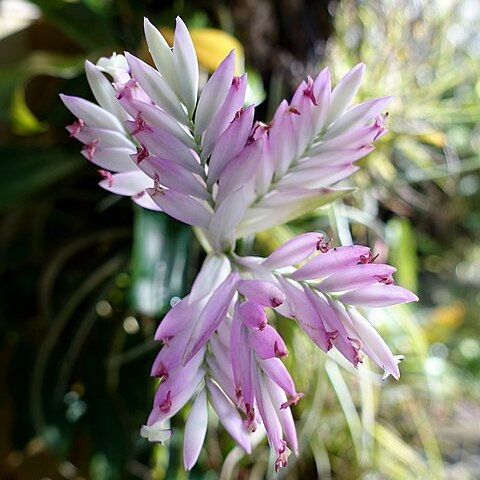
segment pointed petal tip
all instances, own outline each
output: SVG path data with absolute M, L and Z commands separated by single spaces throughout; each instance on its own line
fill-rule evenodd
M 384 369 L 384 372 L 381 378 L 382 381 L 384 381 L 390 376 L 391 376 L 397 381 L 399 381 L 400 377 L 400 373 L 399 370 L 393 372 L 388 370 Z
M 347 78 L 358 77 L 358 82 L 361 82 L 365 73 L 366 69 L 366 67 L 365 63 L 361 62 L 356 65 L 349 71 L 347 72 L 343 78 L 345 79 Z
M 398 364 L 404 360 L 404 355 L 394 355 L 393 358 L 395 361 L 397 363 L 392 366 L 391 364 L 391 368 L 387 368 L 383 365 L 384 373 L 382 376 L 382 381 L 386 380 L 390 375 L 396 380 L 399 381 L 400 377 L 400 371 L 398 367 Z
M 145 34 L 147 34 L 147 30 L 150 30 L 155 29 L 156 31 L 156 27 L 150 21 L 147 17 L 144 17 L 143 20 L 143 25 Z
M 63 94 L 65 93 L 60 93 L 59 96 L 63 103 L 68 107 L 67 103 L 70 101 L 74 101 L 76 97 L 71 95 Z
M 180 28 L 185 28 L 183 29 L 188 30 L 186 25 L 182 18 L 178 15 L 177 15 L 175 19 L 176 27 L 180 26 Z
M 419 297 L 416 294 L 409 290 L 403 287 L 398 287 L 401 288 L 403 292 L 403 302 L 400 303 L 403 303 L 417 302 L 419 301 Z

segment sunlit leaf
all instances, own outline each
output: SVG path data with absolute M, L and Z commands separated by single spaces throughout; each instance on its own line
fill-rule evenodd
M 198 58 L 199 63 L 211 71 L 215 70 L 224 58 L 234 49 L 236 56 L 235 74 L 240 76 L 244 71 L 244 53 L 242 44 L 233 36 L 221 30 L 210 28 L 205 28 L 201 29 L 192 29 L 191 34 Z
M 433 131 L 431 132 L 417 135 L 419 139 L 424 142 L 440 148 L 446 146 L 447 142 L 447 141 L 446 137 L 444 133 L 440 131 Z
M 387 238 L 390 248 L 389 255 L 391 263 L 396 266 L 397 272 L 395 276 L 397 283 L 415 292 L 418 291 L 417 281 L 418 275 L 418 263 L 416 243 L 416 239 L 415 234 L 408 219 L 406 218 L 398 219 L 396 218 L 389 221 L 386 228 Z
M 428 472 L 428 469 L 425 463 L 419 454 L 392 431 L 386 427 L 378 423 L 376 424 L 375 431 L 375 438 L 383 449 L 398 462 L 399 462 L 401 470 L 405 469 L 419 478 L 431 478 Z M 387 461 L 386 459 L 382 459 L 382 463 Z M 406 477 L 395 477 L 398 478 L 408 478 Z
M 266 91 L 265 91 L 262 78 L 258 72 L 254 70 L 247 68 L 248 79 L 245 101 L 245 105 L 249 105 L 253 104 L 258 105 L 264 101 L 266 97 Z
M 10 114 L 13 132 L 19 135 L 28 135 L 35 134 L 46 131 L 49 127 L 46 123 L 39 121 L 31 111 L 25 100 L 25 92 L 22 86 L 19 86 L 15 91 L 12 100 Z

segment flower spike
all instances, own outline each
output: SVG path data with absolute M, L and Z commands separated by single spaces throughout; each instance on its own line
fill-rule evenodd
M 235 54 L 231 52 L 203 85 L 194 44 L 185 23 L 177 17 L 172 49 L 151 22 L 144 20 L 145 39 L 155 67 L 127 52 L 84 65 L 87 79 L 97 103 L 63 94 L 60 99 L 77 118 L 66 130 L 83 145 L 82 154 L 100 169 L 100 186 L 111 193 L 127 196 L 142 207 L 156 210 L 195 227 L 208 254 L 191 289 L 162 319 L 154 339 L 163 343 L 152 365 L 151 375 L 158 379 L 152 410 L 140 434 L 154 442 L 166 442 L 172 433 L 166 422 L 191 401 L 182 448 L 186 471 L 194 467 L 205 441 L 209 412 L 214 411 L 227 431 L 248 454 L 252 449 L 250 433 L 261 427 L 275 453 L 275 471 L 286 466 L 290 453 L 298 454 L 298 442 L 292 409 L 302 397 L 282 359 L 289 353 L 282 336 L 282 316 L 294 320 L 309 338 L 325 352 L 335 348 L 357 369 L 365 354 L 387 374 L 399 379 L 399 359 L 357 307 L 382 307 L 419 300 L 412 292 L 394 284 L 395 267 L 377 262 L 369 248 L 361 245 L 337 246 L 322 232 L 305 232 L 286 242 L 264 258 L 235 255 L 236 239 L 289 221 L 352 192 L 344 183 L 359 167 L 357 161 L 373 150 L 375 141 L 386 133 L 384 111 L 392 97 L 375 98 L 350 106 L 362 82 L 365 65 L 356 65 L 333 89 L 328 68 L 300 83 L 290 101 L 282 100 L 269 124 L 255 121 L 254 105 L 245 105 L 247 78 L 234 76 Z

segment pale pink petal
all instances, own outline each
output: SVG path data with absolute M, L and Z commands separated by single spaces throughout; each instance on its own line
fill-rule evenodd
M 86 145 L 81 152 L 84 157 L 103 169 L 115 172 L 127 172 L 137 170 L 137 168 L 134 162 L 131 158 L 132 150 L 128 148 L 97 148 L 95 144 L 91 145 Z
M 317 132 L 314 132 L 313 111 L 315 107 L 313 102 L 315 99 L 313 93 L 313 81 L 310 76 L 308 79 L 308 84 L 303 81 L 296 90 L 291 101 L 291 106 L 295 107 L 298 110 L 299 114 L 291 116 L 292 125 L 296 139 L 296 156 L 298 157 L 302 155 L 307 147 L 313 140 Z
M 292 161 L 295 160 L 297 149 L 295 133 L 292 122 L 292 117 L 301 114 L 294 106 L 290 107 L 285 100 L 280 105 L 277 110 L 272 121 L 272 126 L 269 132 L 270 147 L 275 164 L 275 178 L 277 179 L 282 177 L 288 169 Z
M 230 53 L 221 63 L 210 78 L 204 88 L 198 102 L 195 115 L 195 133 L 199 136 L 204 132 L 218 113 L 228 94 L 232 81 L 235 64 L 235 52 L 233 49 Z
M 217 360 L 211 356 L 207 356 L 207 365 L 211 376 L 229 398 L 233 402 L 236 404 L 238 403 L 238 399 L 236 395 L 236 390 L 233 379 L 232 372 L 231 368 L 228 368 L 228 372 L 226 367 L 230 367 L 230 360 L 226 365 Z
M 209 343 L 210 354 L 214 356 L 213 360 L 209 354 L 209 358 L 214 362 L 212 363 L 217 363 L 221 368 L 223 372 L 229 375 L 232 380 L 233 378 L 233 371 L 231 363 L 231 351 L 230 344 L 224 345 L 218 338 L 217 331 L 211 337 Z M 233 387 L 233 380 L 232 385 Z
M 267 317 L 265 311 L 259 303 L 249 300 L 240 303 L 238 309 L 239 318 L 241 319 L 244 324 L 252 328 L 263 330 L 267 323 Z
M 181 364 L 182 357 L 191 334 L 191 328 L 185 328 L 177 332 L 173 336 L 166 338 L 165 343 L 157 355 L 151 369 L 150 375 L 154 377 L 168 377 L 171 371 L 179 367 Z
M 123 108 L 130 114 L 133 119 L 138 119 L 142 120 L 148 125 L 161 131 L 166 131 L 178 139 L 183 144 L 190 148 L 196 148 L 197 145 L 190 133 L 184 128 L 170 115 L 158 107 L 154 105 L 146 103 L 125 94 L 119 101 Z
M 297 392 L 292 378 L 287 369 L 281 360 L 275 357 L 259 361 L 259 364 L 265 373 L 265 375 L 273 381 L 280 387 L 289 395 L 293 397 L 297 396 Z
M 127 67 L 129 71 L 128 75 L 129 79 L 125 82 L 113 83 L 113 87 L 114 87 L 117 94 L 117 99 L 120 101 L 125 98 L 135 99 L 147 103 L 152 104 L 154 103 L 152 99 L 142 87 L 137 80 L 130 75 L 131 70 L 127 62 Z M 152 75 L 159 73 L 152 69 L 153 71 Z
M 372 359 L 382 368 L 391 373 L 394 378 L 398 380 L 400 375 L 397 360 L 386 343 L 376 330 L 359 312 L 352 308 L 349 308 L 345 310 L 351 321 L 351 324 L 364 344 L 374 353 L 377 358 L 373 357 Z M 369 353 L 366 349 L 367 355 Z
M 327 252 L 319 254 L 311 259 L 304 265 L 290 276 L 295 280 L 305 280 L 314 279 L 340 271 L 352 265 L 358 264 L 361 260 L 361 256 L 367 256 L 371 250 L 368 247 L 356 245 L 344 246 L 330 248 Z
M 140 162 L 137 166 L 149 177 L 151 187 L 153 183 L 153 177 L 161 185 L 179 192 L 196 197 L 202 200 L 209 200 L 211 197 L 206 188 L 206 184 L 189 170 L 176 162 L 158 157 L 148 157 Z
M 331 85 L 330 74 L 328 68 L 325 68 L 317 77 L 314 82 L 313 90 L 317 103 L 312 113 L 313 121 L 313 130 L 318 134 L 324 126 L 331 107 L 331 103 L 330 99 L 331 93 Z
M 220 136 L 222 134 L 233 119 L 235 115 L 242 107 L 244 103 L 247 83 L 246 74 L 245 74 L 240 77 L 234 77 L 227 95 L 223 104 L 211 121 L 203 136 L 202 152 L 202 158 L 206 159 L 211 154 L 215 144 Z
M 272 402 L 264 377 L 263 372 L 259 370 L 256 364 L 252 366 L 252 377 L 254 390 L 258 408 L 265 428 L 270 445 L 274 448 L 278 456 L 275 467 L 276 471 L 281 466 L 285 467 L 288 456 L 288 452 L 283 437 L 282 427 Z
M 215 331 L 215 339 L 220 343 L 229 351 L 230 349 L 230 338 L 232 322 L 232 318 L 228 315 L 225 319 L 221 324 Z
M 208 255 L 201 267 L 200 271 L 197 275 L 192 287 L 189 297 L 188 303 L 191 304 L 215 291 L 226 278 L 231 271 L 231 265 L 226 255 L 216 253 Z
M 333 122 L 342 115 L 356 95 L 362 81 L 365 70 L 365 66 L 363 63 L 359 63 L 345 75 L 332 92 L 331 97 L 331 104 L 330 111 L 325 123 L 327 126 Z
M 246 186 L 252 183 L 251 190 L 253 193 L 253 186 L 252 182 L 260 162 L 263 147 L 263 140 L 258 140 L 250 143 L 234 158 L 229 163 L 224 169 L 219 179 L 216 200 L 217 204 L 223 202 L 226 197 L 233 191 L 237 190 L 242 186 Z M 245 199 L 247 203 L 254 199 Z
M 233 297 L 236 291 L 236 284 L 239 277 L 238 273 L 231 273 L 225 280 L 216 290 L 209 299 L 206 305 L 195 324 L 194 328 L 183 357 L 183 365 L 187 364 L 190 360 L 206 343 L 214 331 L 220 324 L 224 320 Z
M 142 192 L 153 185 L 153 181 L 140 170 L 114 174 L 98 183 L 99 185 L 106 190 L 119 195 L 128 196 L 132 196 L 136 195 L 140 192 Z
M 336 120 L 322 138 L 324 139 L 328 139 L 363 126 L 367 124 L 388 106 L 392 99 L 392 97 L 384 97 L 382 98 L 372 99 L 349 108 L 341 117 Z
M 133 153 L 135 152 L 135 145 L 127 136 L 126 132 L 119 132 L 115 130 L 107 129 L 103 128 L 83 126 L 78 129 L 74 129 L 71 125 L 66 128 L 71 132 L 71 136 L 72 136 L 84 144 L 92 144 L 93 142 L 97 142 L 97 148 L 123 148 L 127 149 Z
M 274 308 L 277 307 L 283 303 L 285 299 L 285 294 L 275 285 L 270 282 L 261 280 L 240 280 L 237 285 L 238 292 L 248 299 L 258 303 L 261 305 Z
M 319 232 L 309 232 L 298 235 L 289 240 L 275 250 L 263 261 L 262 265 L 272 270 L 296 264 L 304 260 L 319 249 L 324 239 L 324 234 Z
M 131 78 L 128 65 L 124 55 L 114 53 L 109 57 L 100 57 L 97 62 L 96 66 L 100 71 L 105 73 L 112 77 L 114 83 L 124 83 L 128 82 Z
M 202 299 L 191 300 L 191 295 L 187 295 L 169 311 L 167 313 L 160 323 L 155 334 L 155 341 L 167 340 L 174 336 L 179 332 L 185 329 L 193 319 L 197 318 L 206 303 L 206 300 L 200 301 Z
M 222 134 L 218 140 L 214 148 L 210 159 L 208 175 L 208 180 L 209 185 L 213 185 L 218 179 L 229 162 L 242 151 L 248 139 L 252 127 L 254 110 L 254 106 L 252 105 L 238 114 Z
M 140 206 L 140 207 L 155 211 L 161 212 L 162 211 L 160 207 L 156 204 L 148 194 L 145 190 L 136 195 L 131 198 L 133 202 Z
M 154 405 L 147 421 L 147 425 L 150 426 L 155 423 L 168 419 L 175 415 L 188 401 L 196 391 L 200 383 L 204 379 L 205 373 L 203 367 L 196 370 L 187 367 L 188 375 L 182 376 L 181 381 L 177 383 L 177 390 L 162 391 L 162 395 Z
M 118 102 L 116 92 L 111 83 L 100 70 L 97 66 L 87 60 L 85 63 L 85 70 L 87 79 L 90 87 L 99 105 L 108 111 L 120 120 L 123 121 L 127 120 L 129 116 L 121 107 Z
M 197 58 L 194 46 L 189 32 L 185 24 L 181 18 L 177 16 L 176 21 L 176 26 L 174 34 L 173 63 L 178 92 L 191 117 L 193 113 L 197 100 L 199 76 L 199 70 Z
M 177 120 L 182 123 L 187 123 L 188 119 L 176 95 L 163 77 L 153 68 L 146 63 L 126 51 L 125 56 L 127 60 L 133 76 L 148 96 L 160 107 L 171 115 Z
M 243 423 L 242 418 L 233 404 L 214 383 L 207 379 L 207 386 L 210 396 L 210 401 L 217 415 L 227 431 L 247 453 L 251 453 L 251 443 L 249 435 Z
M 249 337 L 251 345 L 256 354 L 263 360 L 276 357 L 279 358 L 288 355 L 288 350 L 282 338 L 274 328 L 269 325 L 267 325 L 261 330 L 251 330 L 249 333 Z
M 360 349 L 361 343 L 354 332 L 348 331 L 340 319 L 336 310 L 325 298 L 322 294 L 318 294 L 306 289 L 307 294 L 310 301 L 319 315 L 326 328 L 330 331 L 338 331 L 338 336 L 333 339 L 333 344 L 347 360 L 349 360 L 356 368 L 361 359 Z
M 360 168 L 350 163 L 343 164 L 332 166 L 321 165 L 310 168 L 304 168 L 301 170 L 294 169 L 277 183 L 277 188 L 280 190 L 299 187 L 316 189 L 317 188 L 327 187 L 332 185 L 347 178 Z
M 197 159 L 189 148 L 174 136 L 167 131 L 153 127 L 148 130 L 138 131 L 135 135 L 144 148 L 152 155 L 175 162 L 195 173 L 199 174 L 203 174 L 203 170 Z M 132 130 L 135 129 L 135 122 L 127 122 L 127 124 Z
M 184 466 L 186 470 L 190 470 L 195 464 L 197 460 L 204 442 L 208 423 L 208 419 L 207 398 L 205 388 L 198 395 L 192 406 L 186 421 L 184 434 L 183 455 Z
M 125 128 L 117 117 L 103 108 L 89 101 L 82 98 L 60 94 L 61 99 L 65 105 L 75 116 L 83 121 L 88 126 L 113 130 L 117 131 L 121 133 L 125 132 Z
M 203 349 L 197 353 L 187 367 L 180 365 L 175 368 L 172 368 L 165 377 L 163 377 L 156 390 L 154 398 L 154 406 L 159 406 L 161 411 L 165 414 L 169 414 L 172 407 L 170 400 L 179 395 L 180 392 L 187 388 L 190 383 L 195 379 L 198 371 L 203 370 L 202 366 L 204 362 L 205 349 Z
M 318 163 L 329 163 L 327 164 L 337 163 L 339 158 L 348 159 L 361 154 L 365 155 L 372 150 L 371 144 L 385 128 L 379 122 L 375 121 L 372 125 L 365 127 L 358 128 L 338 136 L 316 144 L 312 146 L 308 153 L 309 158 L 313 159 Z M 305 165 L 306 160 L 302 160 L 299 165 Z
M 255 188 L 258 197 L 265 195 L 268 191 L 272 181 L 274 172 L 275 163 L 272 155 L 269 138 L 267 132 L 269 127 L 262 124 L 257 123 L 256 128 L 256 138 L 259 140 L 263 140 L 263 151 L 261 157 L 262 157 L 257 170 L 255 182 Z
M 242 396 L 242 369 L 248 368 L 248 377 L 250 374 L 250 365 L 251 357 L 249 349 L 248 337 L 244 334 L 245 328 L 239 317 L 239 305 L 238 301 L 235 305 L 230 334 L 231 363 L 234 383 L 235 387 L 235 397 L 237 401 L 240 401 Z
M 344 149 L 328 150 L 301 159 L 295 166 L 295 172 L 299 172 L 303 170 L 310 170 L 314 168 L 325 167 L 332 167 L 344 165 L 348 163 L 353 163 L 367 155 L 375 149 L 373 145 L 366 146 L 354 149 Z M 309 155 L 313 152 L 310 150 Z
M 280 283 L 286 294 L 291 311 L 290 316 L 295 319 L 308 336 L 324 351 L 329 351 L 332 347 L 332 340 L 337 336 L 338 332 L 328 332 L 313 305 L 309 300 L 307 295 L 308 287 L 306 287 L 306 291 L 301 290 L 283 278 L 279 278 Z
M 207 210 L 200 202 L 189 196 L 169 189 L 149 188 L 147 191 L 155 203 L 165 212 L 169 215 L 184 223 L 203 227 L 207 227 L 212 217 L 212 213 Z
M 288 403 L 285 393 L 281 388 L 266 375 L 265 380 L 273 405 L 275 409 L 283 431 L 288 442 L 293 451 L 298 455 L 298 442 L 295 424 L 291 410 L 289 406 L 282 408 L 282 406 Z
M 144 20 L 144 31 L 148 49 L 155 64 L 159 72 L 165 79 L 172 88 L 175 84 L 175 75 L 173 69 L 173 57 L 171 48 L 163 36 L 155 26 L 146 18 Z
M 332 274 L 316 285 L 317 289 L 324 292 L 335 292 L 355 289 L 376 283 L 384 279 L 388 279 L 396 270 L 394 267 L 383 264 L 361 264 L 351 266 Z
M 242 187 L 230 193 L 219 205 L 217 202 L 217 207 L 208 226 L 208 230 L 212 233 L 214 237 L 220 240 L 225 238 L 232 237 L 232 240 L 226 245 L 221 245 L 222 248 L 227 248 L 233 241 L 235 228 L 241 221 L 245 213 L 246 208 L 245 187 Z
M 235 398 L 239 407 L 241 407 L 246 412 L 246 426 L 250 431 L 254 431 L 256 427 L 256 419 L 254 405 L 255 396 L 252 382 L 251 369 L 253 363 L 255 362 L 253 353 L 250 344 L 247 328 L 238 318 L 238 314 L 236 312 L 232 324 L 230 346 L 231 344 L 231 362 L 235 387 Z
M 370 307 L 374 308 L 379 307 L 384 307 L 397 304 L 408 303 L 414 301 L 418 301 L 418 297 L 408 290 L 400 286 L 392 285 L 376 284 L 378 285 L 371 285 L 347 292 L 339 296 L 339 299 L 344 303 L 364 307 Z

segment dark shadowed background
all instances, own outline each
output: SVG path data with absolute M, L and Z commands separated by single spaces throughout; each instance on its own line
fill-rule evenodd
M 173 420 L 175 433 L 168 446 L 152 446 L 138 435 L 150 409 L 154 384 L 148 372 L 158 346 L 152 342 L 154 329 L 173 298 L 186 294 L 203 256 L 189 228 L 161 215 L 136 209 L 130 201 L 98 189 L 99 173 L 79 154 L 80 146 L 63 128 L 74 120 L 58 99 L 59 92 L 91 98 L 83 71 L 83 61 L 128 50 L 147 59 L 142 29 L 144 15 L 165 32 L 173 27 L 175 16 L 180 14 L 190 28 L 216 27 L 236 37 L 242 45 L 250 83 L 250 99 L 258 101 L 257 118 L 268 121 L 280 99 L 289 96 L 300 80 L 328 65 L 337 80 L 360 60 L 367 64 L 367 74 L 359 97 L 395 95 L 388 121 L 389 131 L 353 178 L 358 192 L 344 200 L 290 224 L 260 233 L 254 242 L 241 244 L 244 253 L 268 251 L 296 233 L 321 228 L 341 241 L 351 234 L 357 243 L 365 243 L 389 255 L 389 262 L 398 268 L 397 281 L 420 295 L 419 305 L 386 309 L 370 318 L 385 336 L 395 352 L 405 354 L 400 381 L 373 382 L 365 364 L 356 375 L 312 347 L 301 334 L 287 325 L 282 333 L 292 347 L 287 362 L 300 391 L 307 395 L 294 410 L 299 428 L 301 452 L 278 477 L 292 479 L 441 479 L 472 480 L 480 477 L 480 350 L 478 315 L 480 304 L 480 101 L 480 5 L 475 0 L 393 1 L 236 0 L 232 1 L 39 0 L 32 2 L 0 0 L 0 478 L 8 480 L 61 479 L 274 478 L 265 441 L 248 458 L 241 455 L 228 435 L 211 424 L 205 447 L 193 472 L 183 473 L 181 454 L 183 412 Z M 202 61 L 205 71 L 231 43 L 220 45 L 212 38 Z

